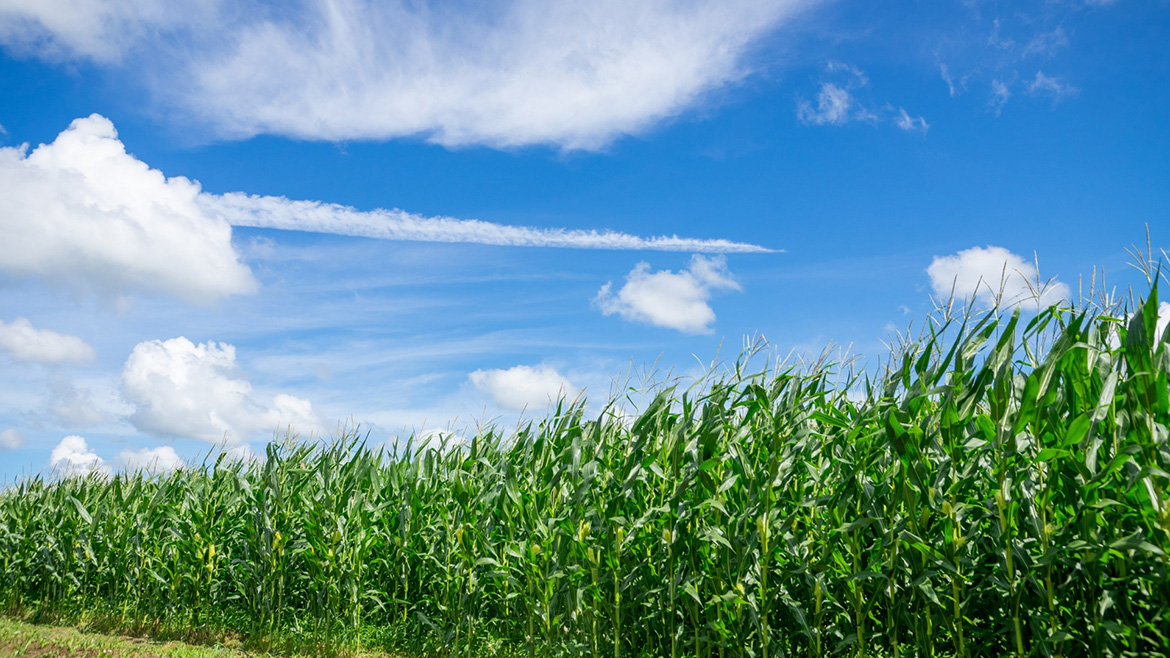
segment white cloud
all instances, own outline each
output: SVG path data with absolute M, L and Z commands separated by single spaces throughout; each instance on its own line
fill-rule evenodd
M 612 283 L 606 283 L 592 300 L 606 316 L 616 314 L 627 320 L 646 323 L 693 334 L 707 334 L 714 333 L 710 325 L 716 320 L 715 313 L 707 303 L 714 290 L 741 290 L 740 286 L 734 281 L 722 257 L 710 258 L 694 255 L 690 267 L 675 273 L 669 270 L 651 272 L 648 262 L 639 263 L 626 278 L 626 282 L 616 294 L 612 290 Z
M 422 431 L 414 435 L 411 444 L 411 451 L 416 452 L 424 450 L 435 450 L 441 453 L 445 454 L 455 449 L 462 448 L 470 445 L 470 440 L 466 435 L 446 429 L 431 429 Z M 395 450 L 405 449 L 406 440 L 399 440 L 391 447 Z M 540 402 L 541 405 L 547 404 L 547 400 Z M 489 371 L 493 372 L 507 372 L 505 371 Z M 475 371 L 479 373 L 484 371 Z
M 646 238 L 612 231 L 575 230 L 502 225 L 478 220 L 465 220 L 446 217 L 425 217 L 396 209 L 388 210 L 360 211 L 350 207 L 313 201 L 295 201 L 280 197 L 247 195 L 242 193 L 230 193 L 223 195 L 200 195 L 200 204 L 208 212 L 237 226 L 293 230 L 393 240 L 483 244 L 487 245 L 629 250 L 685 251 L 708 253 L 757 253 L 773 251 L 756 245 L 717 239 L 706 240 L 666 236 Z
M 1062 27 L 1058 26 L 1053 30 L 1049 32 L 1043 32 L 1035 34 L 1025 47 L 1022 54 L 1023 57 L 1036 56 L 1050 57 L 1069 44 L 1069 39 Z
M 1167 329 L 1170 324 L 1170 303 L 1164 302 L 1160 302 L 1158 316 L 1156 327 L 1156 336 L 1159 340 L 1164 336 Z
M 108 63 L 117 62 L 139 39 L 148 36 L 149 32 L 176 28 L 202 18 L 209 18 L 218 0 L 190 0 L 183 3 L 181 11 L 170 0 L 4 0 L 0 5 L 0 42 L 13 48 L 51 60 L 86 58 Z
M 1162 302 L 1159 305 L 1154 337 L 1155 341 L 1161 341 L 1168 326 L 1170 326 L 1170 303 Z M 1110 327 L 1106 340 L 1111 349 L 1118 349 L 1121 345 L 1120 336 L 1117 327 Z M 1133 322 L 1137 315 L 1136 311 L 1128 316 L 1127 322 Z
M 307 0 L 295 6 L 242 9 L 214 0 L 178 4 L 161 0 L 58 0 L 8 0 L 0 10 L 0 41 L 50 59 L 86 58 L 111 63 L 132 54 L 159 98 L 214 128 L 220 136 L 242 138 L 263 133 L 322 140 L 380 139 L 420 136 L 447 146 L 481 144 L 502 147 L 549 144 L 568 149 L 596 149 L 622 135 L 640 133 L 700 102 L 708 94 L 753 72 L 746 59 L 754 43 L 820 0 L 626 1 L 516 0 L 455 8 L 441 3 L 373 0 Z
M 152 474 L 167 474 L 184 467 L 184 462 L 170 445 L 151 448 L 144 448 L 136 451 L 128 450 L 121 451 L 117 460 L 119 467 L 124 471 Z
M 77 120 L 50 145 L 43 145 L 25 158 L 24 149 L 0 148 L 0 220 L 6 223 L 7 248 L 0 249 L 0 268 L 19 274 L 34 274 L 119 299 L 130 292 L 165 292 L 190 301 L 205 303 L 224 296 L 252 292 L 258 286 L 231 243 L 231 225 L 315 232 L 394 240 L 517 246 L 678 251 L 709 253 L 772 251 L 761 246 L 718 239 L 694 239 L 675 236 L 641 237 L 619 232 L 514 226 L 445 217 L 426 217 L 395 209 L 365 212 L 334 204 L 237 193 L 214 195 L 201 192 L 199 184 L 182 177 L 168 178 L 127 153 L 110 121 L 97 115 Z
M 92 347 L 80 338 L 55 332 L 47 329 L 35 329 L 28 319 L 21 317 L 8 324 L 0 319 L 0 348 L 8 351 L 16 360 L 56 364 L 86 362 L 95 358 L 95 353 Z
M 920 116 L 916 117 L 912 117 L 903 109 L 899 107 L 899 114 L 895 120 L 897 126 L 904 131 L 916 131 L 926 133 L 929 129 L 929 125 L 924 118 Z
M 1004 306 L 1020 305 L 1029 308 L 1045 307 L 1069 298 L 1070 291 L 1067 285 L 1058 281 L 1038 281 L 1038 272 L 1034 263 L 1001 247 L 989 246 L 971 248 L 946 257 L 935 257 L 927 270 L 934 293 L 941 298 L 948 298 L 952 292 L 959 298 L 976 299 L 986 306 L 993 306 L 997 300 Z
M 895 110 L 889 103 L 877 109 L 869 103 L 858 99 L 855 93 L 869 86 L 869 80 L 859 68 L 838 62 L 831 62 L 826 66 L 825 79 L 821 80 L 815 104 L 802 96 L 797 98 L 797 119 L 804 124 L 822 126 L 826 125 L 839 126 L 856 121 L 874 124 L 892 122 L 904 131 L 915 131 L 924 133 L 930 128 L 923 116 L 913 117 L 904 109 L 900 107 Z M 942 67 L 944 78 L 951 85 L 945 65 Z
M 221 455 L 225 463 L 230 464 L 237 464 L 248 465 L 266 462 L 267 455 L 263 452 L 259 453 L 254 452 L 249 444 L 245 443 L 240 444 L 231 446 L 227 445 L 222 445 L 217 448 L 207 460 L 211 463 L 215 463 Z
M 1017 41 L 1010 37 L 1001 36 L 1001 22 L 999 18 L 993 19 L 993 27 L 988 37 L 987 44 L 994 48 L 1002 50 L 1014 50 Z
M 815 108 L 807 99 L 798 99 L 797 116 L 803 123 L 815 125 L 842 125 L 853 118 L 853 110 L 855 103 L 850 91 L 831 82 L 823 82 L 818 93 Z
M 813 2 L 806 0 L 691 2 L 603 0 L 589 3 L 516 0 L 473 11 L 448 11 L 412 2 L 320 2 L 295 18 L 245 25 L 222 56 L 208 56 L 194 68 L 194 89 L 179 101 L 224 134 L 238 136 L 271 133 L 311 139 L 380 139 L 418 135 L 447 146 L 481 144 L 502 147 L 549 143 L 567 149 L 597 149 L 621 135 L 641 132 L 697 103 L 704 93 L 740 79 L 751 70 L 742 60 L 752 42 Z
M 83 437 L 76 435 L 71 435 L 63 438 L 61 442 L 52 450 L 50 457 L 50 466 L 56 476 L 65 478 L 79 476 L 86 476 L 92 473 L 106 475 L 110 474 L 110 469 L 103 459 L 89 449 L 86 441 Z
M 281 431 L 291 425 L 292 431 L 304 435 L 322 432 L 322 423 L 313 410 L 310 402 L 287 394 L 277 394 L 268 406 L 254 399 L 250 382 L 236 377 L 235 349 L 233 345 L 212 342 L 195 344 L 183 337 L 163 341 L 155 340 L 137 344 L 126 362 L 122 375 L 123 397 L 137 408 L 128 420 L 140 430 L 159 437 L 184 437 L 234 445 L 260 435 Z
M 0 450 L 6 451 L 19 449 L 25 445 L 26 441 L 25 437 L 14 429 L 5 429 L 0 434 Z
M 579 391 L 568 380 L 554 369 L 545 365 L 534 367 L 520 365 L 507 369 L 477 370 L 469 375 L 471 382 L 479 389 L 488 393 L 498 405 L 512 410 L 541 409 L 563 397 L 572 399 Z
M 941 76 L 947 85 L 950 97 L 953 97 L 966 90 L 966 88 L 969 76 L 965 75 L 955 80 L 949 69 L 948 65 L 944 63 L 939 64 Z
M 826 67 L 826 75 L 834 79 L 821 81 L 815 105 L 803 97 L 797 99 L 797 117 L 801 122 L 811 125 L 843 125 L 851 121 L 872 121 L 876 119 L 876 115 L 856 101 L 852 92 L 868 86 L 868 79 L 861 70 L 855 67 L 837 62 L 830 62 Z
M 1014 93 L 1022 89 L 1034 95 L 1027 77 L 1021 74 L 1021 69 L 1034 70 L 1036 66 L 1067 57 L 1076 32 L 1065 29 L 1071 15 L 1083 15 L 1078 1 L 1060 0 L 1056 2 L 1034 2 L 1005 12 L 982 2 L 964 2 L 970 10 L 961 24 L 955 25 L 936 41 L 935 56 L 940 63 L 940 72 L 952 97 L 960 95 L 969 88 L 982 87 L 990 91 L 984 102 L 991 112 L 998 117 Z
M 112 416 L 95 405 L 90 389 L 78 389 L 64 373 L 55 373 L 49 380 L 49 393 L 45 402 L 45 408 L 49 415 L 68 428 L 76 429 L 92 427 L 108 423 Z
M 39 276 L 119 300 L 129 293 L 166 293 L 192 302 L 207 303 L 227 295 L 253 292 L 258 285 L 231 245 L 231 228 L 225 220 L 209 215 L 196 203 L 200 185 L 182 177 L 168 178 L 126 152 L 111 122 L 97 114 L 75 121 L 51 143 L 27 153 L 27 148 L 0 148 L 0 220 L 5 226 L 4 248 L 0 249 L 0 268 L 14 274 Z
M 1045 75 L 1042 71 L 1037 71 L 1035 78 L 1026 86 L 1030 94 L 1045 94 L 1050 95 L 1057 100 L 1077 93 L 1078 89 L 1066 83 L 1063 83 L 1056 78 Z
M 992 96 L 988 103 L 988 107 L 992 109 L 997 117 L 1001 115 L 1002 109 L 1011 97 L 1009 86 L 1000 80 L 996 79 L 991 82 Z

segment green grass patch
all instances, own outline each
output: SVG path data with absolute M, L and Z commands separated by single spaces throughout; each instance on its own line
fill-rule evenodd
M 247 654 L 225 647 L 194 646 L 172 641 L 166 642 L 147 639 L 87 632 L 71 627 L 36 625 L 0 616 L 0 655 L 16 658 L 243 658 Z

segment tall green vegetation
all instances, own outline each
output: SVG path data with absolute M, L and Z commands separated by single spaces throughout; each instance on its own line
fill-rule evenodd
M 903 345 L 878 378 L 849 379 L 827 364 L 748 371 L 748 359 L 688 390 L 665 386 L 634 419 L 622 419 L 612 405 L 596 419 L 579 404 L 561 404 L 544 420 L 507 435 L 491 427 L 466 441 L 378 452 L 351 433 L 328 445 L 275 444 L 256 462 L 217 461 L 160 477 L 131 474 L 20 483 L 0 496 L 0 597 L 11 611 L 53 614 L 79 610 L 139 622 L 236 630 L 258 642 L 301 636 L 330 649 L 362 641 L 389 644 L 417 653 L 514 655 L 679 656 L 1138 656 L 1170 652 L 1170 348 L 1156 332 L 1157 288 L 1132 314 L 1049 308 L 1028 319 L 997 314 L 935 319 L 920 338 Z

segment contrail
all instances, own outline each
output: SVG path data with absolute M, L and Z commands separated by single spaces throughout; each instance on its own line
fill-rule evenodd
M 221 195 L 201 194 L 198 199 L 204 209 L 225 219 L 234 226 L 301 231 L 391 240 L 477 244 L 507 246 L 624 250 L 647 250 L 704 253 L 773 253 L 780 251 L 753 244 L 717 239 L 698 239 L 673 236 L 641 237 L 621 232 L 516 226 L 447 217 L 426 217 L 397 209 L 364 211 L 342 205 L 312 201 L 295 201 L 282 197 L 251 195 L 237 192 Z

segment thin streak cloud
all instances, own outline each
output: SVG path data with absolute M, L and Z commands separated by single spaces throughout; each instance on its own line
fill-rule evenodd
M 779 251 L 758 245 L 719 239 L 700 239 L 671 236 L 644 237 L 608 230 L 590 230 L 530 227 L 499 224 L 480 220 L 422 216 L 397 209 L 364 211 L 342 205 L 312 201 L 300 201 L 279 197 L 230 193 L 222 195 L 202 194 L 199 202 L 209 214 L 223 218 L 234 226 L 299 231 L 392 240 L 530 247 L 551 247 L 587 249 L 674 251 L 705 253 L 772 253 Z

